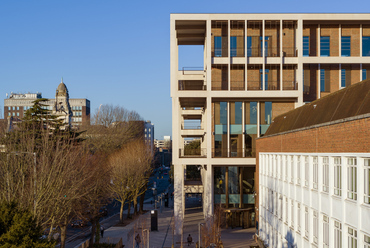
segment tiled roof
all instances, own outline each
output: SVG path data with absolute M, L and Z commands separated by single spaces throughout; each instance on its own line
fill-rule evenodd
M 370 113 L 370 80 L 365 80 L 338 91 L 298 108 L 284 114 L 276 117 L 271 124 L 268 130 L 266 131 L 265 136 L 294 130 L 308 127 L 316 125 L 339 120 Z

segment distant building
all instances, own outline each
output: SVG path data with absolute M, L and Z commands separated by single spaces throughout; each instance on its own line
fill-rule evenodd
M 50 99 L 43 104 L 46 104 L 45 109 L 49 110 L 51 114 L 56 115 L 60 118 L 64 118 L 64 123 L 73 127 L 77 127 L 81 125 L 88 124 L 90 123 L 90 101 L 87 99 L 70 99 L 67 87 L 62 80 L 57 89 L 55 99 Z M 12 92 L 4 101 L 4 119 L 12 117 L 13 120 L 21 120 L 24 116 L 25 112 L 33 106 L 33 102 L 38 99 L 42 98 L 42 93 L 25 93 L 27 94 L 14 93 Z
M 149 121 L 144 122 L 144 135 L 145 143 L 150 146 L 150 148 L 153 152 L 154 150 L 154 125 L 151 121 L 147 120 Z
M 264 137 L 258 138 L 256 142 L 257 149 L 256 184 L 256 209 L 258 225 L 258 236 L 270 247 L 370 247 L 370 105 L 370 80 L 366 80 L 341 90 L 275 118 L 271 124 Z
M 164 139 L 163 140 L 159 140 L 155 139 L 154 142 L 155 146 L 157 149 L 162 148 L 171 148 L 171 142 L 172 144 L 171 137 L 172 136 L 164 136 Z

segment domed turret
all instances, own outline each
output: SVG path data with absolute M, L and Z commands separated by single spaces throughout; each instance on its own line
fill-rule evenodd
M 63 82 L 63 77 L 61 81 L 61 82 L 58 86 L 56 92 L 56 96 L 66 96 L 68 95 L 68 91 L 66 86 Z

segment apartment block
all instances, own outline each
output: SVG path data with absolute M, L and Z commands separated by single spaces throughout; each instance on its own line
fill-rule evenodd
M 232 217 L 228 222 L 234 226 L 250 227 L 255 225 L 256 215 L 255 199 L 258 188 L 256 182 L 256 139 L 263 136 L 275 117 L 370 77 L 370 14 L 171 14 L 171 80 L 173 147 L 173 161 L 175 173 L 175 233 L 180 235 L 185 211 L 185 195 L 192 192 L 188 186 L 194 183 L 186 180 L 186 167 L 195 165 L 201 168 L 201 184 L 198 188 L 203 197 L 203 212 L 205 217 L 212 216 L 216 204 L 228 209 Z M 197 56 L 203 58 L 201 68 L 187 67 L 179 68 L 179 50 L 189 46 L 201 46 L 203 52 Z M 201 144 L 192 151 L 186 148 L 186 140 L 190 139 L 199 139 Z M 196 120 L 199 125 L 193 125 Z
M 368 138 L 370 134 L 370 80 L 365 80 L 275 118 L 265 136 L 257 139 L 257 182 L 256 209 L 258 226 L 257 235 L 269 247 L 370 247 L 370 142 Z

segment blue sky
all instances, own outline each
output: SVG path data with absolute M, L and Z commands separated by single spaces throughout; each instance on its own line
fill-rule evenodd
M 119 105 L 138 112 L 145 120 L 151 120 L 155 125 L 155 138 L 162 139 L 164 135 L 172 135 L 171 123 L 169 26 L 170 13 L 346 13 L 359 13 L 370 9 L 370 2 L 361 0 L 343 1 L 322 1 L 316 0 L 306 1 L 280 0 L 251 1 L 193 0 L 180 1 L 172 0 L 143 1 L 77 0 L 42 0 L 28 1 L 0 0 L 0 99 L 6 98 L 6 93 L 15 92 L 23 93 L 30 92 L 42 92 L 44 97 L 53 98 L 62 76 L 72 98 L 89 98 L 93 114 L 100 104 L 108 104 Z M 191 53 L 183 52 L 184 66 L 198 66 L 192 62 Z M 3 110 L 3 101 L 0 100 L 1 118 Z

